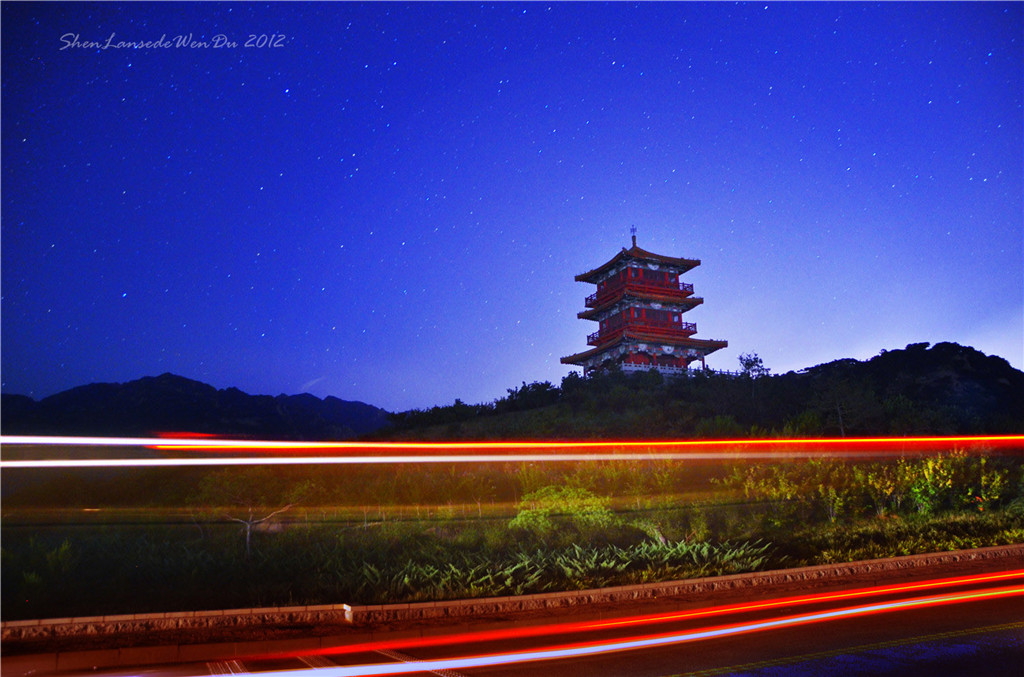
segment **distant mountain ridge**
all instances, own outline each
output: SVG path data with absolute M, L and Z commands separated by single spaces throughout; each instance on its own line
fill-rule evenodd
M 207 384 L 169 373 L 122 383 L 99 383 L 76 387 L 36 401 L 26 396 L 5 394 L 0 397 L 0 430 L 5 434 L 149 436 L 162 432 L 190 432 L 242 438 L 280 440 L 345 440 L 379 430 L 388 423 L 388 411 L 360 402 L 346 401 L 331 396 L 321 399 L 309 394 L 268 396 L 247 394 L 235 388 L 219 390 Z
M 1024 375 L 1003 358 L 946 342 L 911 344 L 902 349 L 887 350 L 867 360 L 841 359 L 796 371 L 754 379 L 711 373 L 663 383 L 660 375 L 611 373 L 584 379 L 573 372 L 558 387 L 546 382 L 510 389 L 508 397 L 480 405 L 455 404 L 392 414 L 372 405 L 310 395 L 251 396 L 235 388 L 221 389 L 169 373 L 120 384 L 103 383 L 80 386 L 37 401 L 25 396 L 4 394 L 0 400 L 0 431 L 6 434 L 149 436 L 159 432 L 191 432 L 252 439 L 309 440 L 341 440 L 370 435 L 378 439 L 509 439 L 742 436 L 752 434 L 828 435 L 994 433 L 1024 432 Z

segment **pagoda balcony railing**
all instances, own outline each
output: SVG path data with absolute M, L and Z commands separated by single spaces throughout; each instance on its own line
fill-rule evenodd
M 593 346 L 599 346 L 618 337 L 627 329 L 657 336 L 669 338 L 688 337 L 696 332 L 696 324 L 688 322 L 680 323 L 646 321 L 648 322 L 634 322 L 609 329 L 592 333 L 587 338 L 587 344 Z
M 609 298 L 617 294 L 624 289 L 629 291 L 644 292 L 681 298 L 685 298 L 693 293 L 693 285 L 689 283 L 663 284 L 656 284 L 644 283 L 637 280 L 628 279 L 613 286 L 609 286 L 587 297 L 585 303 L 586 307 L 595 308 Z

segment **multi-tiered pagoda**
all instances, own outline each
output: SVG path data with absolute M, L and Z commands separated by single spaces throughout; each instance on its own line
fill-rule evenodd
M 597 284 L 597 291 L 586 298 L 585 304 L 588 309 L 578 314 L 578 318 L 596 321 L 600 330 L 589 335 L 587 342 L 593 349 L 561 358 L 561 363 L 582 366 L 585 374 L 617 364 L 625 371 L 656 370 L 666 375 L 684 375 L 692 362 L 699 359 L 704 367 L 706 355 L 728 345 L 726 341 L 695 339 L 696 324 L 682 321 L 682 315 L 703 302 L 702 298 L 693 296 L 693 284 L 680 282 L 679 276 L 701 264 L 699 260 L 663 256 L 638 248 L 634 233 L 631 249 L 624 248 L 610 260 L 596 269 L 576 276 L 575 281 Z

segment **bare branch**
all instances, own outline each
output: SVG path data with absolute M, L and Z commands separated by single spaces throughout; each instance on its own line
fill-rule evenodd
M 275 511 L 260 519 L 252 521 L 252 524 L 258 524 L 262 522 L 270 519 L 276 515 L 285 511 L 286 511 L 295 505 L 293 504 L 289 504 Z

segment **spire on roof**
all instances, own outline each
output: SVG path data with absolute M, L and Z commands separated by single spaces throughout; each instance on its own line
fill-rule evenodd
M 632 247 L 637 247 L 636 238 L 637 229 L 635 225 L 631 225 L 630 230 L 632 237 Z

